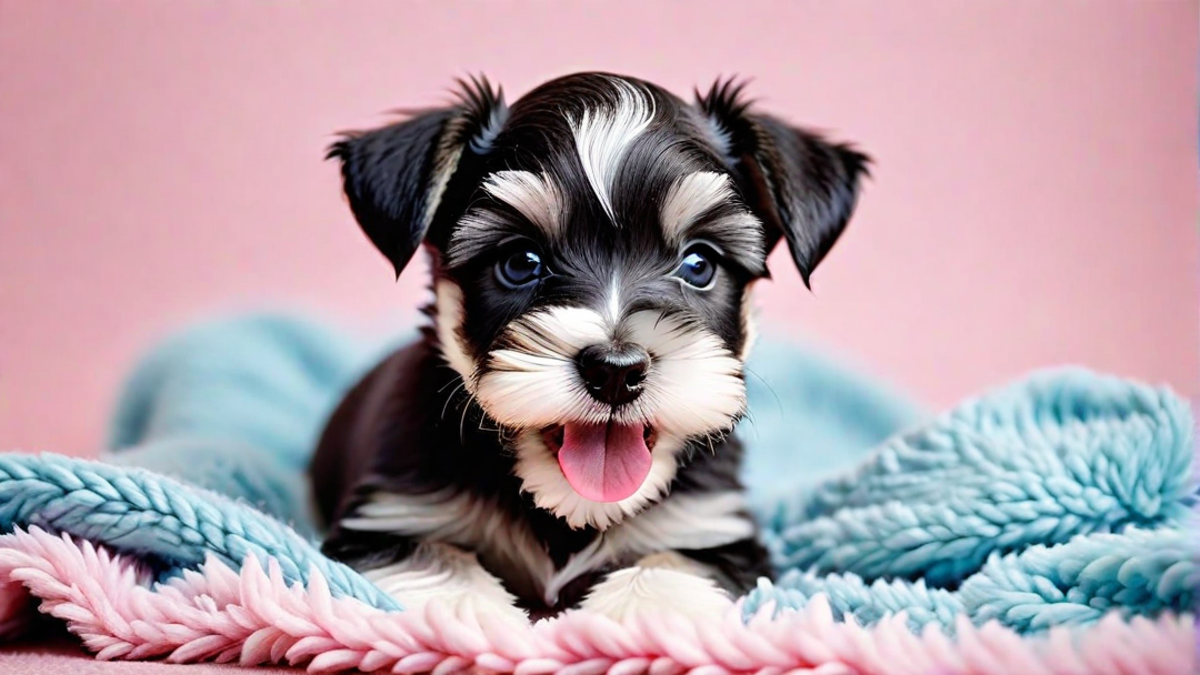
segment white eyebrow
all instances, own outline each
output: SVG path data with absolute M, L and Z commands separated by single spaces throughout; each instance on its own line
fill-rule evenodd
M 699 171 L 685 175 L 674 182 L 668 190 L 660 208 L 660 223 L 667 240 L 675 242 L 682 240 L 687 230 L 703 215 L 714 208 L 730 201 L 735 196 L 728 176 L 722 173 L 707 171 Z
M 693 237 L 709 238 L 721 244 L 725 254 L 751 271 L 762 268 L 765 256 L 762 221 L 740 205 L 735 206 L 736 196 L 731 179 L 726 173 L 699 171 L 680 177 L 669 188 L 660 207 L 660 226 L 666 241 L 673 246 L 683 246 Z M 701 218 L 718 208 L 717 217 L 701 222 Z
M 537 174 L 527 171 L 507 170 L 494 173 L 486 178 L 482 186 L 484 191 L 490 196 L 509 205 L 549 237 L 556 237 L 562 230 L 565 211 L 565 204 L 562 191 L 546 174 Z

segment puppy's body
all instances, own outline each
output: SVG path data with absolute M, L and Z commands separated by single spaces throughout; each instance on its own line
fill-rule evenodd
M 766 255 L 785 238 L 804 280 L 833 244 L 851 212 L 866 156 L 747 109 L 734 87 L 716 86 L 693 106 L 644 81 L 593 72 L 547 82 L 509 107 L 484 83 L 467 90 L 459 106 L 421 113 L 395 125 L 345 138 L 330 153 L 342 161 L 346 192 L 359 224 L 399 272 L 422 242 L 430 254 L 435 301 L 428 311 L 433 321 L 419 342 L 388 357 L 349 393 L 326 428 L 313 467 L 317 499 L 332 528 L 324 550 L 366 571 L 386 590 L 412 606 L 454 589 L 462 601 L 521 605 L 540 614 L 576 605 L 585 595 L 595 608 L 620 616 L 633 599 L 696 608 L 714 605 L 714 587 L 740 593 L 771 571 L 745 506 L 738 477 L 742 449 L 730 434 L 745 408 L 743 363 L 751 341 L 749 290 L 766 273 Z

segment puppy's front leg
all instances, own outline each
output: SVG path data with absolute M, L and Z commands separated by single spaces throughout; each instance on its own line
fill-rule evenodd
M 642 558 L 633 566 L 612 572 L 591 590 L 580 608 L 600 613 L 621 623 L 641 613 L 670 611 L 690 615 L 714 615 L 722 613 L 733 605 L 732 597 L 715 581 L 715 571 L 708 566 L 672 551 L 653 554 Z
M 443 603 L 461 618 L 471 615 L 492 614 L 515 622 L 528 623 L 527 616 L 516 605 L 516 599 L 506 590 L 498 579 L 482 567 L 474 554 L 449 544 L 434 542 L 421 542 L 412 553 L 401 561 L 365 571 L 364 576 L 410 611 L 422 611 L 431 603 Z

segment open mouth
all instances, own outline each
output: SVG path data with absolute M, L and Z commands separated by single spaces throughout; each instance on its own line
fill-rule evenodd
M 649 475 L 652 464 L 651 452 L 657 438 L 652 426 L 640 424 L 623 424 L 610 421 L 600 424 L 572 422 L 543 429 L 542 436 L 548 447 L 556 456 L 564 477 L 579 495 L 589 500 L 608 503 L 621 501 L 634 495 Z
M 565 432 L 565 425 L 560 424 L 558 425 L 553 425 L 542 430 L 543 439 L 553 454 L 557 456 L 563 444 Z M 657 435 L 653 427 L 649 425 L 645 425 L 642 433 L 643 439 L 649 450 L 653 450 L 655 443 L 657 439 Z

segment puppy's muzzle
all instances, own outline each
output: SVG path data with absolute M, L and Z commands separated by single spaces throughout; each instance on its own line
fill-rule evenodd
M 583 349 L 576 357 L 577 367 L 588 391 L 597 401 L 615 407 L 630 403 L 641 395 L 645 378 L 650 366 L 650 356 L 641 346 L 627 344 L 615 345 L 596 344 Z

